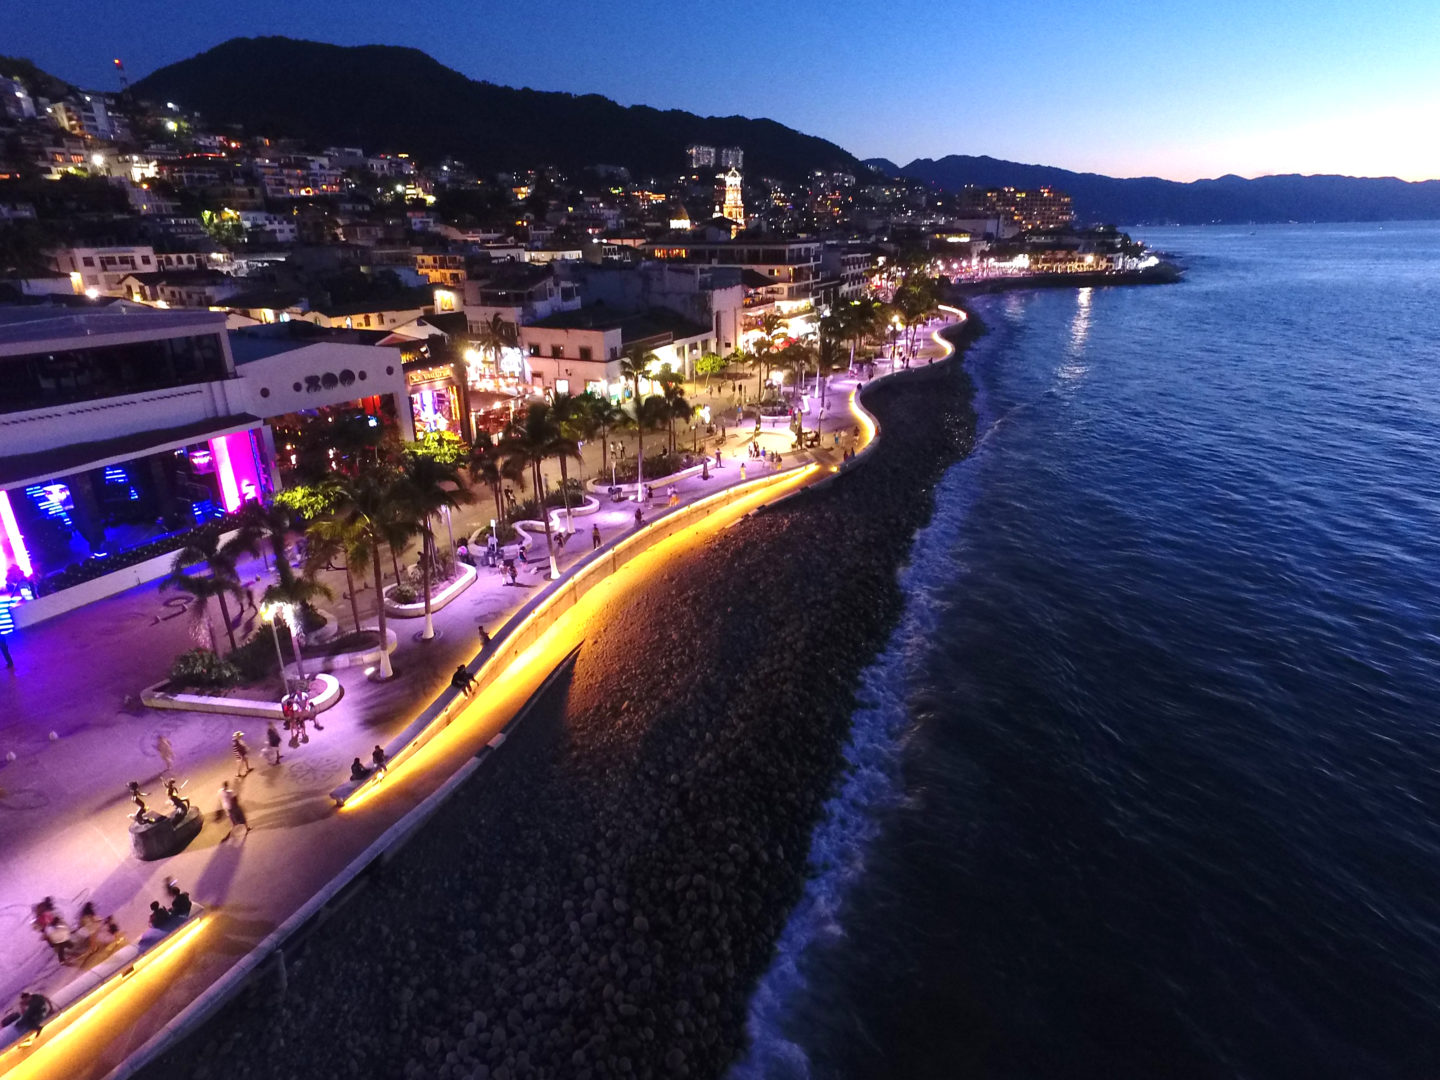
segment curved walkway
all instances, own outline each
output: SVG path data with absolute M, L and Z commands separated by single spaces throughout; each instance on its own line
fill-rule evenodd
M 520 624 L 543 603 L 544 560 L 535 560 L 518 589 L 502 584 L 498 571 L 482 571 L 478 583 L 434 618 L 441 638 L 422 645 L 405 632 L 413 623 L 398 620 L 397 680 L 373 685 L 359 672 L 340 673 L 347 694 L 305 746 L 285 749 L 277 767 L 259 759 L 264 729 L 232 717 L 150 712 L 127 700 L 187 644 L 187 620 L 172 612 L 152 586 L 142 587 L 16 636 L 17 675 L 0 681 L 0 758 L 13 749 L 17 760 L 0 766 L 0 856 L 7 868 L 0 894 L 0 1004 L 9 1004 L 23 987 L 46 988 L 61 974 L 28 922 L 30 904 L 49 894 L 68 915 L 87 899 L 137 935 L 150 899 L 160 897 L 162 877 L 173 875 L 213 912 L 205 935 L 161 973 L 139 974 L 82 1016 L 56 1025 L 22 1055 L 0 1057 L 0 1075 L 90 1078 L 124 1074 L 246 976 L 262 954 L 261 943 L 275 943 L 389 844 L 401 842 L 471 769 L 476 751 L 492 741 L 577 638 L 575 628 L 623 577 L 612 573 L 575 606 L 569 632 L 545 635 L 495 672 L 485 694 L 453 708 L 448 676 L 458 662 L 478 668 L 476 625 Z M 648 573 L 661 564 L 668 544 L 689 544 L 778 494 L 840 468 L 844 449 L 862 450 L 874 436 L 874 422 L 855 400 L 859 379 L 831 377 L 827 398 L 847 402 L 820 425 L 831 441 L 814 452 L 791 452 L 778 471 L 745 458 L 745 444 L 789 442 L 786 431 L 729 431 L 723 467 L 678 482 L 682 512 L 720 488 L 736 486 L 743 463 L 749 491 L 722 512 L 688 524 L 657 547 L 627 561 L 625 573 Z M 224 843 L 213 823 L 181 854 L 157 863 L 139 863 L 127 853 L 124 781 L 133 778 L 155 792 L 160 763 L 153 749 L 155 733 L 165 732 L 176 748 L 178 774 L 191 778 L 185 793 L 213 810 L 220 779 L 235 776 L 227 739 L 234 728 L 247 731 L 254 770 L 236 785 L 256 831 Z M 394 742 L 412 720 L 437 705 L 453 714 L 363 804 L 338 814 L 328 796 L 356 755 L 368 760 L 371 745 Z M 633 503 L 605 507 L 584 519 L 599 526 L 607 550 L 616 551 L 634 534 Z M 557 593 L 592 556 L 588 541 L 565 551 Z M 665 527 L 663 504 L 647 512 L 648 531 Z M 341 600 L 330 609 L 348 626 L 350 606 Z M 953 351 L 936 333 L 930 358 Z M 90 642 L 86 656 L 75 657 L 75 640 Z

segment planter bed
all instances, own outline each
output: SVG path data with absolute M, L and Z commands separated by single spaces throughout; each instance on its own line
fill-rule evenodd
M 381 655 L 378 640 L 378 630 L 374 627 L 364 627 L 364 631 L 377 635 L 374 642 L 370 647 L 349 651 L 329 651 L 303 654 L 307 672 L 326 672 L 355 667 L 362 667 L 378 663 Z M 385 652 L 393 653 L 397 647 L 398 639 L 395 631 L 387 628 Z M 294 664 L 292 660 L 286 666 L 287 673 L 294 671 Z
M 475 567 L 465 563 L 458 563 L 458 575 L 442 587 L 431 592 L 431 613 L 442 609 L 474 583 L 478 575 Z M 384 604 L 387 615 L 399 618 L 412 618 L 423 617 L 425 613 L 423 599 L 413 603 L 404 604 L 391 600 L 390 593 L 396 586 L 392 585 L 386 588 Z
M 223 713 L 283 720 L 283 711 L 279 702 L 239 696 L 224 696 L 218 693 L 181 693 L 165 689 L 169 684 L 168 680 L 148 687 L 142 691 L 140 697 L 143 704 L 152 708 L 215 713 Z M 314 674 L 311 683 L 312 703 L 318 712 L 327 710 L 340 701 L 342 689 L 335 677 L 325 674 Z M 254 694 L 254 688 L 250 686 L 247 691 Z

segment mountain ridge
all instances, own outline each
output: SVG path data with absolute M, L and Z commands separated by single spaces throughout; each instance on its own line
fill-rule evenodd
M 551 164 L 570 169 L 601 163 L 626 166 L 642 176 L 683 171 L 688 143 L 745 148 L 747 172 L 791 179 L 818 167 L 857 168 L 858 161 L 840 146 L 765 118 L 703 117 L 683 111 L 621 105 L 598 94 L 582 95 L 508 87 L 467 77 L 412 47 L 383 45 L 341 46 L 281 37 L 233 38 L 196 56 L 161 68 L 133 84 L 136 96 L 157 103 L 173 101 L 217 124 L 239 124 L 252 133 L 297 137 L 323 145 L 360 145 L 371 151 L 408 151 L 424 162 L 452 156 L 484 170 L 510 170 Z
M 1393 178 L 1352 177 L 1328 174 L 1278 174 L 1247 179 L 1231 173 L 1217 178 L 1183 182 L 1154 177 L 1121 178 L 1008 161 L 987 156 L 949 155 L 939 159 L 919 158 L 898 169 L 896 175 L 925 182 L 951 193 L 969 184 L 981 187 L 1013 186 L 1022 188 L 1053 187 L 1072 195 L 1078 221 L 1129 224 L 1267 223 L 1293 221 L 1367 221 L 1440 219 L 1440 179 L 1411 182 Z

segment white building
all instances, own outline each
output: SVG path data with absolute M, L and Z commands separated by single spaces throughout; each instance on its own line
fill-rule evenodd
M 55 270 L 70 274 L 73 292 L 93 297 L 101 295 L 122 296 L 126 294 L 121 282 L 128 275 L 154 272 L 158 266 L 153 247 L 147 246 L 76 248 L 62 250 L 53 256 Z

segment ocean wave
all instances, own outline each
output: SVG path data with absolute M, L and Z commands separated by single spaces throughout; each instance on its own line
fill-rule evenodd
M 843 906 L 851 886 L 864 874 L 867 852 L 879 831 L 882 811 L 902 804 L 905 797 L 900 768 L 906 733 L 912 721 L 906 700 L 913 673 L 945 607 L 944 586 L 955 577 L 954 539 L 970 508 L 975 452 L 951 468 L 937 487 L 935 511 L 930 523 L 918 532 L 899 582 L 906 599 L 901 619 L 881 655 L 861 673 L 858 700 L 845 750 L 845 771 L 838 791 L 827 801 L 812 839 L 807 884 L 777 943 L 775 959 L 752 995 L 747 1018 L 748 1052 L 729 1071 L 730 1080 L 801 1080 L 810 1076 L 809 1054 L 787 1029 L 792 1009 L 808 987 L 802 963 L 814 945 L 844 939 Z

